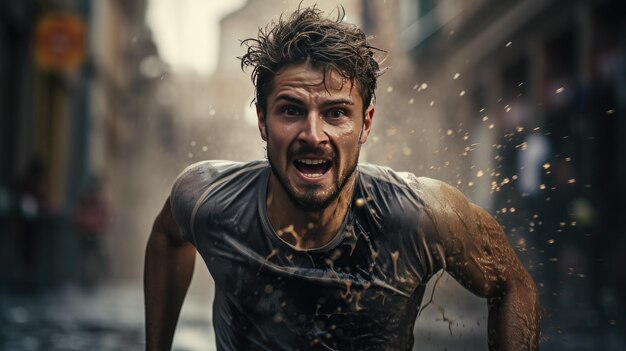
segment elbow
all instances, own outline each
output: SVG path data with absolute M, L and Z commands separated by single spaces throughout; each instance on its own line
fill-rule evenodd
M 534 281 L 526 271 L 524 271 L 512 276 L 508 277 L 497 285 L 497 288 L 493 290 L 488 299 L 490 305 L 498 304 L 500 302 L 504 300 L 515 301 L 519 304 L 525 306 L 525 309 L 539 310 L 540 306 L 539 301 L 539 291 Z

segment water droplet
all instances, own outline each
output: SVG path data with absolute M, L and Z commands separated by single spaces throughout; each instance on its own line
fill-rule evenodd
M 460 73 L 457 72 L 453 77 L 454 80 L 458 79 L 460 77 Z
M 430 103 L 430 107 L 434 106 L 435 101 L 431 101 Z
M 483 116 L 482 119 L 483 122 L 488 120 L 488 116 Z
M 510 41 L 506 43 L 505 47 L 510 47 L 512 44 L 512 42 Z
M 393 87 L 391 86 L 390 85 L 387 89 L 387 92 L 391 93 L 393 91 Z
M 460 92 L 459 95 L 460 96 L 464 96 L 466 93 L 466 91 L 464 90 Z
M 453 130 L 452 129 L 448 129 L 447 131 L 447 135 L 450 136 L 453 134 Z
M 608 115 L 614 114 L 615 112 L 615 110 L 613 109 L 609 109 L 611 110 L 607 110 L 606 113 Z
M 484 174 L 485 173 L 481 170 L 480 169 L 477 173 L 476 177 L 482 177 Z
M 570 184 L 572 184 L 576 182 L 576 180 L 574 179 L 568 179 L 567 183 Z
M 409 101 L 409 104 L 413 104 L 414 103 L 414 99 L 412 97 Z
M 547 170 L 548 169 L 551 167 L 550 163 L 546 163 L 542 165 L 543 169 Z
M 273 320 L 276 323 L 280 323 L 283 319 L 283 318 L 282 314 L 278 313 L 274 315 Z
M 556 89 L 555 93 L 558 94 L 559 94 L 565 91 L 564 87 L 558 87 L 560 88 Z

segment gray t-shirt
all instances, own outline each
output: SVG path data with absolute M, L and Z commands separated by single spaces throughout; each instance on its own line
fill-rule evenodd
M 311 250 L 299 250 L 281 239 L 270 225 L 265 201 L 270 169 L 266 161 L 239 163 L 227 161 L 206 161 L 189 166 L 176 180 L 171 193 L 171 207 L 184 239 L 193 243 L 204 260 L 215 282 L 213 317 L 218 350 L 411 350 L 413 345 L 413 328 L 428 279 L 441 268 L 435 250 L 429 249 L 432 233 L 424 232 L 422 222 L 429 220 L 415 185 L 419 182 L 412 174 L 395 172 L 388 168 L 360 163 L 356 172 L 356 184 L 351 204 L 341 229 L 327 245 Z

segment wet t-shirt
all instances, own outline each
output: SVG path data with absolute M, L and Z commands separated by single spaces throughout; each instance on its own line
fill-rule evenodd
M 265 201 L 270 169 L 266 161 L 239 163 L 224 161 L 205 161 L 190 166 L 176 180 L 171 195 L 171 207 L 184 239 L 193 243 L 204 260 L 215 282 L 215 298 L 213 306 L 213 319 L 218 350 L 411 350 L 413 345 L 413 329 L 427 281 L 439 268 L 426 244 L 429 234 L 423 232 L 420 222 L 424 217 L 423 204 L 413 186 L 417 180 L 412 174 L 395 172 L 388 168 L 359 163 L 355 176 L 356 185 L 350 207 L 340 230 L 332 240 L 322 247 L 310 250 L 299 250 L 279 237 L 270 224 Z

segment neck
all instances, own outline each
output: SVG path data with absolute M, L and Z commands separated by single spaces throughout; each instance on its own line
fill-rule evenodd
M 337 199 L 325 208 L 314 211 L 308 211 L 301 209 L 295 205 L 275 176 L 272 174 L 269 180 L 266 201 L 270 223 L 279 237 L 299 249 L 311 249 L 323 246 L 332 240 L 339 230 L 347 214 L 354 188 L 355 178 L 353 174 L 340 193 Z

